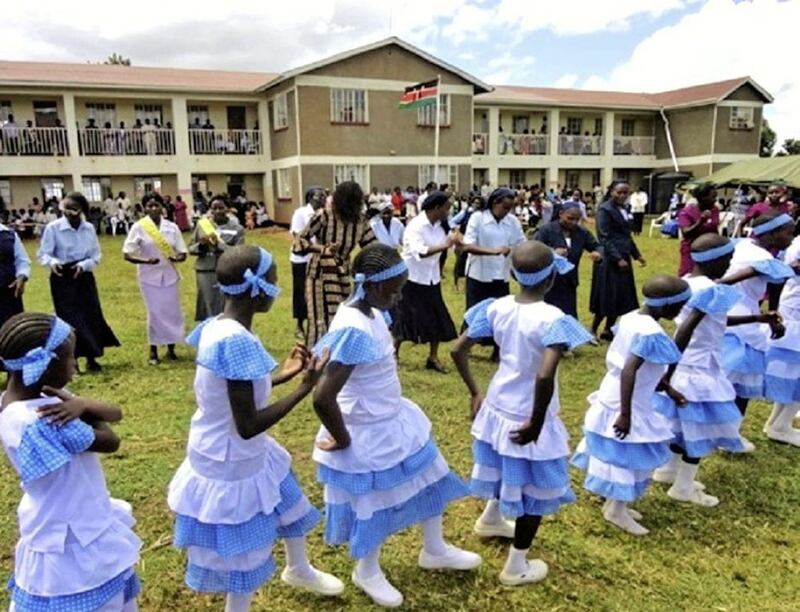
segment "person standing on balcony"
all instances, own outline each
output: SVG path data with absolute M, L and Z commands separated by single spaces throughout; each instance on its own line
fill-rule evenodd
M 613 181 L 609 187 L 605 202 L 598 208 L 596 222 L 598 237 L 604 255 L 603 259 L 594 265 L 590 301 L 590 310 L 594 315 L 592 326 L 592 334 L 596 337 L 601 322 L 605 319 L 606 327 L 599 339 L 610 340 L 614 339 L 612 329 L 618 317 L 638 308 L 639 305 L 631 260 L 636 260 L 644 267 L 646 263 L 631 235 L 630 222 L 625 208 L 630 190 L 628 183 L 621 181 Z
M 648 201 L 648 196 L 640 184 L 630 197 L 630 207 L 632 215 L 632 233 L 637 236 L 641 234 L 643 227 L 643 220 L 647 209 Z
M 352 285 L 350 255 L 357 245 L 363 247 L 377 240 L 362 212 L 364 195 L 360 186 L 355 181 L 345 181 L 338 184 L 333 195 L 332 210 L 324 209 L 315 215 L 294 242 L 293 253 L 300 255 L 310 254 L 306 277 L 305 294 L 308 311 L 307 346 L 313 346 L 327 331 L 328 327 L 340 304 L 349 297 Z
M 296 322 L 295 336 L 299 339 L 305 338 L 306 333 L 305 325 L 308 315 L 305 293 L 306 279 L 308 264 L 311 258 L 311 254 L 298 254 L 292 251 L 289 256 L 292 268 L 292 280 L 293 288 L 292 301 L 293 317 Z M 291 217 L 290 231 L 294 240 L 298 239 L 316 213 L 324 206 L 326 197 L 323 189 L 318 186 L 310 186 L 305 193 L 305 205 L 296 209 Z
M 144 150 L 146 154 L 151 156 L 156 154 L 157 148 L 155 127 L 151 122 L 149 118 L 145 118 L 142 128 L 142 132 L 144 145 Z
M 694 268 L 694 263 L 691 257 L 691 243 L 702 234 L 718 232 L 720 212 L 716 205 L 717 193 L 714 185 L 710 183 L 705 183 L 698 186 L 690 192 L 697 203 L 689 203 L 681 209 L 677 217 L 678 225 L 681 231 L 679 277 L 689 274 Z
M 124 260 L 137 265 L 139 285 L 145 302 L 148 324 L 148 337 L 150 348 L 149 365 L 159 365 L 157 346 L 167 345 L 167 359 L 176 361 L 175 344 L 184 342 L 184 318 L 181 310 L 179 286 L 180 276 L 175 265 L 186 260 L 188 252 L 180 231 L 176 225 L 164 218 L 164 201 L 158 193 L 147 193 L 142 199 L 146 215 L 133 225 L 123 245 Z
M 90 211 L 88 201 L 81 192 L 72 192 L 60 204 L 64 216 L 49 223 L 44 229 L 37 257 L 40 264 L 50 269 L 50 287 L 56 315 L 72 326 L 76 335 L 75 357 L 86 357 L 88 371 L 99 371 L 102 366 L 95 360 L 103 355 L 105 347 L 121 346 L 119 342 L 104 318 L 93 273 L 101 258 L 100 248 L 94 227 L 82 218 Z
M 31 262 L 19 236 L 12 228 L 0 223 L 0 326 L 13 315 L 23 312 L 22 296 L 31 273 Z

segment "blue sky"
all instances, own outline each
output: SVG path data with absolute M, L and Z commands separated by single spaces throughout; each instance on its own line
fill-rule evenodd
M 796 65 L 800 0 L 294 0 L 287 2 L 251 0 L 217 3 L 152 0 L 138 0 L 121 11 L 110 10 L 106 0 L 40 0 L 36 3 L 12 3 L 4 7 L 0 30 L 0 59 L 80 62 L 100 61 L 113 51 L 121 53 L 139 65 L 267 71 L 278 72 L 394 34 L 491 83 L 652 92 L 749 75 L 777 98 L 767 109 L 766 116 L 782 137 L 800 137 L 800 70 Z

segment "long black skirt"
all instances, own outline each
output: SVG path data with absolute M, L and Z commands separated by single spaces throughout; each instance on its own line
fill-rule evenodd
M 557 275 L 554 280 L 553 286 L 547 293 L 544 298 L 545 302 L 561 309 L 564 313 L 577 318 L 577 287 L 574 286 L 574 282 L 570 279 Z
M 299 323 L 304 322 L 308 317 L 305 292 L 305 288 L 307 268 L 308 264 L 305 262 L 297 263 L 292 261 L 292 277 L 293 287 L 292 300 L 293 318 Z
M 463 252 L 458 255 L 454 268 L 454 279 L 457 280 L 466 276 L 466 268 L 467 260 L 469 255 L 467 252 Z
M 14 289 L 8 287 L 4 285 L 0 286 L 0 326 L 13 316 L 20 313 L 24 310 L 22 298 L 14 296 Z
M 620 269 L 616 262 L 606 259 L 594 264 L 590 298 L 590 311 L 597 316 L 615 318 L 638 308 L 639 305 L 633 270 L 630 258 L 628 258 L 629 267 L 624 270 Z
M 74 265 L 68 263 L 62 267 L 63 276 L 50 275 L 50 287 L 56 314 L 74 328 L 77 339 L 75 356 L 95 358 L 103 355 L 105 347 L 121 346 L 114 333 L 104 318 L 93 273 L 84 271 L 77 279 L 73 279 Z
M 393 336 L 398 340 L 408 341 L 418 344 L 423 343 L 451 341 L 458 336 L 452 319 L 443 300 L 440 283 L 433 285 L 424 285 L 408 281 L 403 287 L 401 300 L 393 311 L 394 320 L 392 327 Z

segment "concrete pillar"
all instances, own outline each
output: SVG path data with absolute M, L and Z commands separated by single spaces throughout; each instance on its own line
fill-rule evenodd
M 72 187 L 72 191 L 83 191 L 82 180 L 82 175 L 77 172 L 71 173 Z
M 552 188 L 557 191 L 559 184 L 559 169 L 558 165 L 550 165 L 546 170 L 546 179 L 545 192 Z M 551 142 L 552 144 L 552 137 Z
M 615 113 L 612 111 L 607 111 L 604 116 L 603 125 L 603 139 L 604 139 L 602 152 L 602 156 L 612 157 L 614 153 L 614 140 L 615 118 Z
M 548 132 L 549 138 L 547 155 L 556 156 L 560 155 L 559 146 L 559 131 L 560 113 L 558 109 L 553 109 L 549 111 L 548 126 Z M 557 180 L 557 171 L 556 173 L 556 182 Z M 549 177 L 547 182 L 550 182 Z
M 186 203 L 191 215 L 191 212 L 193 208 L 193 198 L 192 179 L 191 172 L 180 163 L 176 178 L 177 180 L 177 192 Z
M 65 118 L 65 124 L 67 132 L 67 140 L 70 157 L 77 158 L 80 154 L 77 121 L 74 94 L 70 93 L 64 93 L 63 99 Z M 73 188 L 80 189 L 80 182 Z
M 260 134 L 261 150 L 261 154 L 267 162 L 267 169 L 262 176 L 262 188 L 265 205 L 270 218 L 274 220 L 275 207 L 272 174 L 272 159 L 270 135 L 270 126 L 268 104 L 266 98 L 258 102 L 257 112 Z
M 500 112 L 498 107 L 490 107 L 488 116 L 489 126 L 489 138 L 487 154 L 488 157 L 497 157 L 500 153 L 499 145 L 500 123 Z M 494 180 L 490 178 L 493 187 L 496 186 L 497 170 L 495 163 L 494 174 L 496 175 Z
M 189 168 L 190 150 L 189 146 L 188 123 L 187 100 L 185 96 L 175 96 L 171 100 L 175 148 L 174 157 L 177 163 L 177 187 L 178 193 L 186 203 L 190 216 L 193 210 L 193 196 L 191 172 Z
M 605 190 L 614 178 L 613 170 L 613 166 L 609 164 L 604 164 L 601 170 L 601 185 Z

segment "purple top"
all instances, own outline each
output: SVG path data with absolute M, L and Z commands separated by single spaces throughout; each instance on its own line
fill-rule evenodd
M 681 277 L 691 272 L 694 266 L 690 256 L 691 250 L 691 244 L 693 240 L 703 234 L 718 232 L 719 221 L 720 213 L 718 207 L 714 206 L 710 210 L 711 215 L 694 231 L 692 238 L 682 237 L 680 245 L 680 263 L 678 272 L 678 276 Z M 679 213 L 677 218 L 679 227 L 683 231 L 699 222 L 702 216 L 702 212 L 696 204 L 691 204 L 684 207 Z

